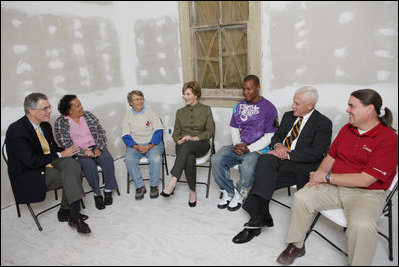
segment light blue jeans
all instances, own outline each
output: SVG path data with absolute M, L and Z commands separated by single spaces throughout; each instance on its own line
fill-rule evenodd
M 143 154 L 139 152 L 133 148 L 127 147 L 126 153 L 124 161 L 125 161 L 126 167 L 129 173 L 130 177 L 132 177 L 136 187 L 136 189 L 143 187 L 144 185 L 139 165 L 139 162 L 142 157 L 147 157 L 149 164 L 150 186 L 154 187 L 158 186 L 162 164 L 162 155 L 164 148 L 162 141 L 158 145 L 156 145 L 150 150 L 147 153 Z
M 235 188 L 233 180 L 230 177 L 230 169 L 238 164 L 239 171 L 240 175 L 236 188 L 238 192 L 240 192 L 244 198 L 252 186 L 255 178 L 255 173 L 257 161 L 260 155 L 256 152 L 252 152 L 245 154 L 241 156 L 236 155 L 232 150 L 232 145 L 221 147 L 212 158 L 212 170 L 213 176 L 216 182 L 220 188 L 225 190 L 228 192 L 229 196 L 233 197 Z

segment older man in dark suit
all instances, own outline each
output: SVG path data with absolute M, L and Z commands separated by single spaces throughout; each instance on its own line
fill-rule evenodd
M 273 136 L 270 146 L 274 149 L 267 154 L 261 156 L 258 160 L 256 168 L 256 176 L 254 184 L 249 195 L 244 203 L 243 208 L 250 214 L 250 220 L 244 224 L 244 229 L 232 239 L 234 243 L 244 243 L 249 241 L 254 237 L 260 234 L 262 226 L 272 227 L 274 223 L 271 215 L 269 212 L 269 203 L 272 197 L 274 190 L 285 187 L 296 185 L 298 190 L 304 186 L 309 180 L 309 172 L 316 170 L 327 152 L 331 141 L 332 131 L 332 124 L 330 120 L 319 112 L 314 109 L 318 99 L 318 93 L 316 89 L 310 86 L 306 86 L 297 90 L 293 98 L 292 111 L 285 113 L 281 121 L 281 125 Z
M 51 125 L 47 122 L 50 120 L 51 108 L 47 96 L 40 93 L 32 93 L 25 97 L 24 106 L 25 116 L 10 125 L 7 131 L 5 140 L 8 158 L 8 170 L 14 195 L 17 203 L 32 203 L 44 201 L 47 190 L 57 189 L 62 187 L 63 191 L 61 207 L 57 215 L 60 222 L 68 221 L 69 226 L 76 228 L 78 232 L 86 234 L 91 232 L 89 227 L 84 221 L 89 217 L 80 213 L 80 200 L 84 196 L 84 192 L 81 182 L 81 169 L 80 164 L 71 157 L 78 152 L 79 148 L 75 146 L 63 150 L 55 143 Z

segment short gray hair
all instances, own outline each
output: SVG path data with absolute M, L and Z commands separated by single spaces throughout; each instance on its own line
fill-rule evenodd
M 28 115 L 30 109 L 35 109 L 37 108 L 37 104 L 40 99 L 47 100 L 48 100 L 47 96 L 41 93 L 31 93 L 25 97 L 24 104 L 24 110 L 26 115 Z
M 311 101 L 315 106 L 317 102 L 319 97 L 318 90 L 315 88 L 311 86 L 304 86 L 298 89 L 297 89 L 295 94 L 299 93 L 303 93 L 304 98 L 310 101 Z
M 130 104 L 131 99 L 133 95 L 136 95 L 144 98 L 144 96 L 142 92 L 143 91 L 138 90 L 134 90 L 130 92 L 129 92 L 127 96 L 128 103 Z

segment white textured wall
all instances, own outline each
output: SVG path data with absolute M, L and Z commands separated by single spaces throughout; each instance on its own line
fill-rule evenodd
M 143 91 L 147 101 L 161 116 L 167 129 L 173 129 L 175 110 L 183 105 L 181 98 L 182 75 L 179 34 L 178 2 L 114 2 L 110 1 L 84 2 L 13 2 L 1 1 L 1 140 L 3 144 L 6 130 L 9 124 L 23 115 L 22 100 L 30 92 L 39 91 L 48 95 L 54 108 L 63 95 L 69 93 L 77 94 L 85 108 L 97 115 L 107 132 L 110 151 L 116 157 L 124 154 L 124 145 L 121 139 L 121 120 L 127 107 L 126 96 L 129 91 L 137 89 Z M 276 105 L 281 115 L 290 108 L 294 91 L 305 83 L 319 88 L 320 98 L 317 108 L 333 120 L 335 133 L 347 120 L 345 112 L 347 100 L 351 91 L 362 88 L 372 88 L 381 93 L 385 105 L 394 112 L 394 127 L 398 128 L 397 41 L 397 2 L 267 2 L 262 2 L 262 70 L 262 94 Z M 228 126 L 232 109 L 212 108 L 217 127 L 216 142 L 217 148 L 230 142 Z M 2 208 L 13 202 L 6 170 L 2 160 L 1 204 Z M 174 145 L 170 136 L 166 130 L 167 154 L 174 154 Z M 52 116 L 52 123 L 59 114 L 55 107 Z

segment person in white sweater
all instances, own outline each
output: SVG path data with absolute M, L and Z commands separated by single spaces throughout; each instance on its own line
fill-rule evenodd
M 131 107 L 124 117 L 122 129 L 122 138 L 126 146 L 125 163 L 130 176 L 133 180 L 136 187 L 135 200 L 143 199 L 146 192 L 147 191 L 144 184 L 139 166 L 139 162 L 142 157 L 147 157 L 149 162 L 150 188 L 150 198 L 157 198 L 159 194 L 158 186 L 160 174 L 162 166 L 162 154 L 164 150 L 164 146 L 162 141 L 163 133 L 163 126 L 161 120 L 154 110 L 149 107 L 144 105 L 144 96 L 142 92 L 138 90 L 133 90 L 127 94 L 128 103 Z

